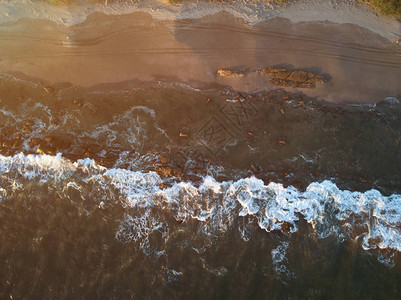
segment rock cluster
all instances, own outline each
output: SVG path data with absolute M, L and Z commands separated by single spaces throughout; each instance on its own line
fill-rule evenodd
M 242 70 L 238 70 L 233 68 L 225 68 L 217 70 L 217 74 L 222 77 L 244 77 L 247 73 L 256 72 L 262 75 L 267 75 L 271 78 L 270 81 L 274 84 L 281 87 L 313 88 L 315 88 L 317 84 L 322 84 L 328 81 L 324 76 L 318 73 L 312 72 L 308 72 L 303 70 L 297 69 L 290 69 L 282 67 L 268 67 L 261 70 L 251 71 Z
M 315 73 L 311 72 L 307 72 L 302 70 L 290 70 L 286 68 L 280 68 L 268 67 L 258 72 L 262 75 L 267 75 L 271 77 L 271 82 L 276 85 L 282 87 L 312 88 L 316 88 L 316 84 L 322 84 L 328 81 L 320 74 Z

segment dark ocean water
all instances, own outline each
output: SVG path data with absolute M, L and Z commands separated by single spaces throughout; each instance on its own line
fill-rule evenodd
M 400 129 L 401 105 L 393 98 L 374 105 L 338 105 L 319 102 L 299 94 L 289 94 L 282 90 L 247 95 L 230 90 L 198 91 L 181 84 L 157 84 L 138 89 L 91 91 L 68 86 L 49 87 L 3 75 L 0 83 L 0 298 L 27 299 L 129 299 L 398 299 L 401 294 L 400 252 L 401 248 L 401 162 Z

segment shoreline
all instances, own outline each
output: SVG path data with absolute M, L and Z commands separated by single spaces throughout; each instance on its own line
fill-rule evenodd
M 354 24 L 372 31 L 394 42 L 401 37 L 401 29 L 400 22 L 397 18 L 380 15 L 367 5 L 360 4 L 352 0 L 303 0 L 293 3 L 281 4 L 277 3 L 244 1 L 236 0 L 229 2 L 206 2 L 194 0 L 189 0 L 182 3 L 172 5 L 159 0 L 145 0 L 134 3 L 109 3 L 108 5 L 92 4 L 82 1 L 66 6 L 57 6 L 43 2 L 27 0 L 14 1 L 0 0 L 0 24 L 17 21 L 24 18 L 44 19 L 67 26 L 73 26 L 84 22 L 93 13 L 103 13 L 107 15 L 123 15 L 138 12 L 144 12 L 159 20 L 195 19 L 225 11 L 252 25 L 274 18 L 289 18 L 293 23 L 326 21 L 341 24 Z
M 226 12 L 195 19 L 160 21 L 145 13 L 136 13 L 115 16 L 98 13 L 90 15 L 84 23 L 68 27 L 47 20 L 23 19 L 17 22 L 0 25 L 0 46 L 3 50 L 0 72 L 13 75 L 20 74 L 45 81 L 49 85 L 66 83 L 87 88 L 109 83 L 140 82 L 181 82 L 195 88 L 202 88 L 209 86 L 227 86 L 242 92 L 254 92 L 277 88 L 268 76 L 261 74 L 257 71 L 270 67 L 284 66 L 291 69 L 308 70 L 326 75 L 329 80 L 312 88 L 285 87 L 288 92 L 302 91 L 309 97 L 316 97 L 320 100 L 339 103 L 376 103 L 387 97 L 401 98 L 401 88 L 398 80 L 401 76 L 401 49 L 381 36 L 355 25 L 324 22 L 313 22 L 293 23 L 289 19 L 275 18 L 253 25 Z M 251 70 L 246 75 L 225 77 L 218 74 L 218 69 L 237 68 Z
M 377 103 L 388 97 L 401 98 L 401 88 L 398 80 L 401 76 L 401 47 L 384 36 L 358 25 L 347 23 L 334 23 L 330 21 L 298 21 L 306 16 L 311 16 L 311 10 L 306 14 L 293 12 L 298 19 L 274 17 L 258 22 L 233 14 L 225 9 L 214 14 L 189 18 L 194 15 L 212 11 L 201 8 L 217 3 L 204 3 L 199 10 L 188 12 L 183 8 L 196 2 L 184 2 L 181 13 L 169 15 L 154 8 L 152 14 L 139 11 L 122 14 L 107 14 L 79 8 L 80 15 L 73 9 L 69 10 L 70 23 L 62 24 L 49 18 L 58 14 L 52 12 L 42 15 L 48 19 L 26 18 L 11 22 L 0 23 L 0 44 L 3 54 L 0 60 L 0 73 L 9 74 L 32 79 L 51 86 L 69 85 L 95 89 L 108 84 L 118 86 L 128 82 L 134 88 L 151 83 L 166 83 L 179 82 L 195 88 L 226 87 L 245 93 L 272 90 L 278 87 L 273 79 L 260 71 L 270 67 L 311 72 L 319 76 L 324 75 L 326 79 L 312 88 L 288 85 L 287 79 L 282 82 L 286 91 L 292 93 L 301 92 L 314 99 L 335 103 Z M 218 71 L 229 68 L 247 70 L 240 76 L 221 76 Z M 107 6 L 92 6 L 120 13 L 124 3 Z M 243 6 L 236 1 L 228 6 L 236 4 L 245 12 L 247 1 Z M 62 7 L 51 7 L 58 13 L 67 11 Z M 82 17 L 84 21 L 73 25 L 76 16 Z M 264 17 L 275 9 L 261 12 Z M 174 11 L 180 6 L 169 6 Z M 291 13 L 291 4 L 285 10 Z M 0 7 L 7 2 L 0 0 Z M 311 0 L 308 5 L 319 0 Z M 16 3 L 24 3 L 29 0 L 24 0 Z M 263 4 L 255 3 L 252 7 Z M 252 9 L 247 15 L 252 16 Z

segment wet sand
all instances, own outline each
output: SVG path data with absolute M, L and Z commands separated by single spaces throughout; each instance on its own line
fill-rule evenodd
M 306 95 L 331 102 L 373 103 L 381 101 L 386 97 L 401 97 L 401 87 L 399 83 L 401 76 L 401 48 L 379 35 L 356 25 L 324 22 L 292 23 L 289 19 L 275 18 L 253 25 L 224 12 L 196 19 L 170 20 L 157 20 L 145 13 L 137 12 L 132 14 L 109 16 L 99 13 L 89 16 L 85 22 L 72 26 L 64 26 L 47 20 L 25 19 L 0 25 L 0 72 L 33 78 L 47 85 L 66 83 L 87 88 L 99 88 L 105 84 L 128 83 L 131 88 L 146 82 L 182 82 L 194 87 L 203 89 L 228 86 L 236 90 L 248 92 L 274 89 L 268 78 L 252 71 L 276 65 L 308 70 L 325 74 L 330 78 L 328 82 L 313 89 L 285 88 L 290 92 L 302 91 Z M 240 67 L 252 72 L 242 78 L 224 78 L 217 75 L 218 68 Z

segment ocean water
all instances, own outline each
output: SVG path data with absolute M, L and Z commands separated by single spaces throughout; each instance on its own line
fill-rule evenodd
M 3 75 L 0 81 L 0 298 L 53 299 L 102 298 L 109 299 L 297 299 L 398 299 L 401 293 L 401 170 L 400 128 L 401 106 L 396 98 L 388 98 L 376 105 L 352 105 L 323 103 L 299 94 L 289 94 L 282 90 L 245 94 L 229 90 L 197 90 L 182 84 L 156 84 L 139 88 L 107 86 L 96 91 L 63 85 L 50 88 L 40 83 Z

